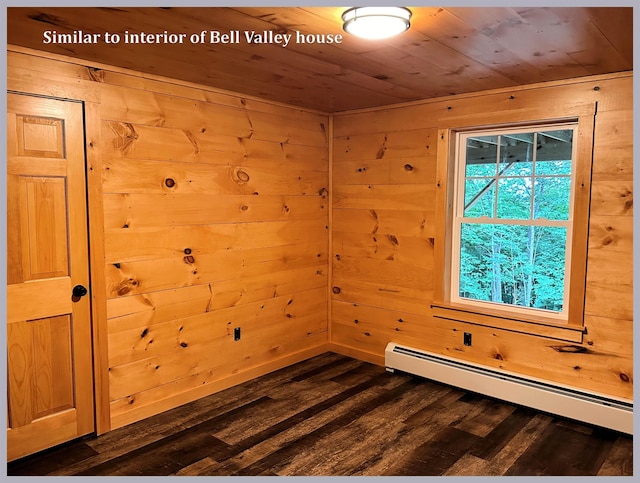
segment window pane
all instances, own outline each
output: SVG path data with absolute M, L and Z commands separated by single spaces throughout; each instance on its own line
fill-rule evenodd
M 573 130 L 559 130 L 557 131 L 547 131 L 538 133 L 536 151 L 536 175 L 571 175 L 571 169 Z
M 569 220 L 570 196 L 570 185 L 571 181 L 569 177 L 537 177 L 535 183 L 534 208 L 534 218 L 538 219 L 561 220 Z
M 461 230 L 459 288 L 459 296 L 464 298 L 560 312 L 563 306 L 566 235 L 566 229 L 561 227 L 541 227 L 514 225 L 484 224 L 470 224 L 462 223 Z
M 467 179 L 465 183 L 465 199 L 464 216 L 473 218 L 485 216 L 490 217 L 494 217 L 495 209 L 495 178 L 477 178 L 475 179 Z
M 467 139 L 466 152 L 466 168 L 465 175 L 468 177 L 487 176 L 492 177 L 496 175 L 497 151 L 497 146 L 498 136 L 481 136 Z
M 498 196 L 497 217 L 505 219 L 530 219 L 531 213 L 531 178 L 500 178 L 498 186 Z
M 536 161 L 536 176 L 561 175 L 571 175 L 571 160 L 566 160 L 564 161 Z
M 534 133 L 516 133 L 501 136 L 501 171 L 504 170 L 504 175 L 514 176 L 528 176 L 532 175 L 533 149 Z

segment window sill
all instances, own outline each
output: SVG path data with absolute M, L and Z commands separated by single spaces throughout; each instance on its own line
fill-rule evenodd
M 582 343 L 585 328 L 581 326 L 559 323 L 557 319 L 526 315 L 512 312 L 479 308 L 461 304 L 445 303 L 435 303 L 431 305 L 433 317 L 462 322 L 514 332 L 564 341 L 578 343 Z

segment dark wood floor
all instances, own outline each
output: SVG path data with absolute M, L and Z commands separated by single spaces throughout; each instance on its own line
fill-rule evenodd
M 632 437 L 558 418 L 403 374 L 389 374 L 383 368 L 334 354 L 328 353 L 156 416 L 97 437 L 88 437 L 9 464 L 8 475 L 530 475 L 632 475 Z

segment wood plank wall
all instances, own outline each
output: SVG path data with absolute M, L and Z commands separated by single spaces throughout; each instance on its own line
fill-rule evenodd
M 84 100 L 96 106 L 98 120 L 87 127 L 91 148 L 98 147 L 101 161 L 90 166 L 100 170 L 99 186 L 89 186 L 92 205 L 103 207 L 91 220 L 94 250 L 104 251 L 93 300 L 103 304 L 106 312 L 104 342 L 108 347 L 108 427 L 119 427 L 269 371 L 325 351 L 327 340 L 329 115 L 157 79 L 115 69 L 98 69 L 23 53 L 8 52 L 9 89 Z M 240 328 L 240 340 L 234 340 L 234 328 Z
M 335 115 L 332 178 L 333 203 L 332 250 L 332 342 L 341 352 L 381 363 L 386 345 L 389 341 L 616 396 L 632 398 L 633 369 L 632 346 L 632 219 L 633 205 L 632 168 L 632 75 L 619 74 L 468 95 Z M 439 130 L 467 126 L 560 118 L 596 108 L 584 324 L 587 331 L 581 344 L 569 344 L 546 338 L 433 317 L 430 306 L 441 274 L 434 271 L 434 248 L 445 242 L 436 221 L 436 166 L 449 151 L 438 147 Z M 473 346 L 463 346 L 463 331 L 473 332 Z
M 85 101 L 87 146 L 98 432 L 118 427 L 332 348 L 337 351 L 382 364 L 385 344 L 391 341 L 623 397 L 632 396 L 632 75 L 603 76 L 508 91 L 504 90 L 330 116 L 109 67 L 94 68 L 63 58 L 21 49 L 8 51 L 8 89 Z M 585 317 L 587 332 L 579 352 L 557 352 L 558 341 L 473 325 L 474 346 L 463 347 L 461 333 L 471 326 L 431 317 L 434 284 L 434 247 L 441 242 L 435 220 L 438 130 L 466 123 L 562 117 L 580 106 L 597 103 Z M 327 327 L 327 286 L 331 293 L 331 324 Z M 241 327 L 241 341 L 234 341 L 233 328 Z M 331 122 L 335 133 L 330 155 Z

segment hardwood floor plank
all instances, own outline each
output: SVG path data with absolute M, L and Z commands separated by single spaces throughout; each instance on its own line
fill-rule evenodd
M 330 378 L 330 380 L 339 384 L 346 386 L 351 386 L 363 382 L 368 378 L 375 374 L 379 373 L 379 367 L 364 363 L 362 363 L 357 366 L 340 374 Z
M 177 432 L 159 440 L 87 469 L 75 474 L 87 476 L 115 474 L 125 474 L 131 461 L 140 465 L 146 465 L 152 467 L 151 471 L 155 471 L 154 464 L 145 462 L 145 458 L 149 457 L 153 458 L 167 451 L 171 451 L 176 442 L 190 437 L 194 434 L 209 433 L 218 428 L 222 428 L 232 424 L 244 414 L 250 412 L 262 404 L 266 404 L 271 400 L 267 397 L 261 397 L 249 403 L 188 428 Z M 204 457 L 209 454 L 220 451 L 227 444 L 216 444 L 219 440 L 207 434 L 207 443 L 213 446 L 200 457 Z M 179 471 L 184 465 L 175 464 L 175 467 L 170 465 L 164 474 L 169 474 Z
M 78 462 L 84 461 L 99 454 L 95 450 L 88 445 L 83 437 L 83 439 L 66 444 L 51 450 L 12 462 L 7 464 L 7 470 L 8 474 L 18 476 L 41 475 L 46 475 Z
M 467 432 L 483 438 L 488 434 L 510 414 L 514 411 L 515 407 L 512 405 L 502 403 L 496 400 L 491 400 L 487 398 L 483 398 L 475 403 L 470 405 L 468 412 L 461 421 L 455 423 L 453 427 Z
M 198 476 L 200 472 L 204 470 L 217 464 L 218 463 L 208 457 L 206 457 L 181 469 L 177 472 L 168 476 Z
M 615 440 L 615 435 L 610 431 L 595 429 L 592 435 L 566 428 L 556 424 L 550 424 L 547 429 L 522 455 L 506 473 L 506 475 L 545 476 L 551 475 L 562 476 L 583 476 L 596 474 L 603 462 L 606 455 L 610 450 Z
M 536 414 L 533 410 L 521 407 L 517 407 L 489 433 L 470 452 L 472 455 L 485 460 L 491 460 L 514 436 L 520 432 L 523 428 Z
M 330 362 L 326 364 L 312 369 L 302 373 L 290 379 L 295 382 L 299 382 L 305 379 L 313 377 L 319 375 L 325 375 L 331 369 L 345 365 L 353 362 L 353 360 L 344 356 L 336 360 Z
M 442 388 L 426 392 L 421 380 L 411 378 L 405 384 L 413 384 L 398 398 L 383 404 L 331 434 L 331 441 L 341 444 L 329 444 L 322 440 L 318 442 L 308 454 L 299 454 L 279 473 L 283 475 L 300 475 L 315 471 L 318 475 L 357 476 L 365 475 L 370 467 L 380 462 L 390 462 L 395 460 L 387 453 L 400 449 L 406 450 L 406 426 L 399 415 L 408 416 L 418 411 L 438 398 L 442 393 Z
M 598 476 L 633 476 L 633 460 L 629 456 L 633 451 L 633 442 L 630 438 L 623 436 L 619 436 L 616 440 L 611 450 L 605 459 L 598 473 Z
M 399 476 L 438 476 L 443 474 L 462 457 L 471 448 L 477 444 L 479 437 L 450 426 L 444 428 L 432 439 L 416 447 L 403 463 L 402 467 L 396 467 L 393 474 Z
M 487 465 L 485 470 L 477 474 L 484 476 L 500 476 L 505 474 L 514 463 L 545 430 L 552 420 L 551 416 L 540 414 L 536 414 L 519 432 L 504 445 L 497 454 L 487 461 Z
M 329 423 L 334 419 L 350 412 L 356 407 L 381 393 L 382 389 L 378 387 L 372 387 L 353 396 L 341 402 L 326 410 L 316 414 L 299 424 L 295 425 L 271 438 L 266 440 L 239 453 L 229 460 L 201 472 L 200 475 L 226 475 L 235 474 L 246 467 L 294 442 Z
M 160 475 L 193 476 L 197 475 L 330 476 L 472 475 L 477 476 L 519 475 L 633 475 L 633 437 L 542 413 L 399 372 L 388 374 L 384 368 L 333 353 L 326 353 L 100 436 L 89 436 L 8 464 L 7 475 L 100 475 L 155 476 Z
M 470 476 L 487 475 L 488 462 L 469 453 L 466 453 L 442 474 L 442 476 Z
M 252 435 L 241 441 L 229 448 L 225 455 L 216 455 L 215 458 L 218 462 L 229 458 L 240 452 L 245 450 L 290 428 L 305 421 L 312 416 L 332 407 L 341 402 L 367 389 L 376 386 L 378 380 L 385 376 L 384 374 L 373 379 L 343 391 L 323 401 L 294 414 L 282 421 Z M 259 470 L 261 471 L 269 467 L 269 465 Z
M 280 470 L 297 454 L 309 450 L 318 441 L 331 434 L 340 428 L 370 411 L 381 404 L 400 396 L 410 382 L 407 382 L 368 401 L 368 402 L 357 407 L 351 412 L 337 418 L 322 427 L 315 430 L 296 440 L 290 444 L 238 472 L 238 476 L 245 476 L 256 475 L 268 469 L 280 474 Z M 380 377 L 390 377 L 392 376 L 382 375 Z

